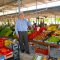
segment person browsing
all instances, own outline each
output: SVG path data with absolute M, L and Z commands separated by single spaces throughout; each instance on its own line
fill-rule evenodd
M 20 12 L 19 18 L 16 22 L 15 29 L 16 34 L 19 40 L 20 48 L 20 49 L 22 53 L 27 52 L 25 53 L 29 54 L 29 50 L 28 41 L 28 34 L 27 33 L 29 25 L 31 28 L 31 24 L 29 20 L 28 22 L 25 17 L 23 11 L 21 14 Z

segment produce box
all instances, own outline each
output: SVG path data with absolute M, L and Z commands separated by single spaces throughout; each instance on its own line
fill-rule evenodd
M 47 29 L 49 31 L 53 31 L 57 30 L 58 26 L 59 25 L 52 25 L 54 24 L 50 25 Z
M 40 33 L 39 35 L 34 38 L 34 40 L 41 41 L 45 39 L 47 37 L 47 33 Z
M 8 37 L 12 32 L 12 30 L 9 30 L 4 36 Z
M 0 48 L 3 47 L 4 47 L 4 43 L 7 38 L 0 38 Z
M 59 34 L 60 36 L 60 30 L 57 30 L 56 29 L 55 34 Z
M 59 42 L 59 37 L 55 36 L 53 36 L 51 37 L 44 42 L 50 43 L 54 43 L 57 44 L 58 40 Z
M 13 50 L 9 49 L 5 47 L 1 48 L 0 47 L 0 52 L 5 58 L 5 59 L 9 58 L 13 56 Z
M 13 31 L 9 28 L 11 27 L 7 27 L 0 32 L 0 36 L 9 36 L 12 32 Z
M 36 32 L 32 32 L 32 33 L 28 35 L 28 39 L 31 40 L 36 37 L 39 33 L 40 32 L 34 31 Z
M 10 40 L 5 40 L 4 45 L 6 47 L 10 46 L 13 42 Z
M 4 40 L 0 40 L 0 48 L 3 47 L 4 47 Z
M 35 53 L 41 54 L 48 55 L 48 49 L 44 49 L 44 48 L 37 47 L 36 49 L 35 47 Z

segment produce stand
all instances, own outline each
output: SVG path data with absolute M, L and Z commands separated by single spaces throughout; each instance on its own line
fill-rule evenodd
M 33 41 L 28 41 L 30 42 L 37 43 L 35 44 L 43 45 L 48 47 L 48 54 L 50 57 L 50 51 L 51 47 L 56 48 L 58 49 L 60 46 L 55 44 L 49 44 L 44 42 L 40 42 L 32 40 Z M 57 58 L 59 58 L 58 56 Z
M 20 60 L 20 55 L 19 50 L 20 52 L 19 47 L 19 45 L 17 40 L 15 39 L 2 37 L 0 39 L 0 54 L 2 54 L 3 55 L 5 60 L 10 60 L 8 59 L 15 60 Z
M 42 48 L 41 47 L 36 49 L 36 52 L 44 55 L 48 55 L 50 59 L 51 57 L 55 59 L 58 59 L 60 57 L 60 54 L 59 53 L 60 53 L 60 50 L 59 50 L 60 45 L 58 43 L 49 43 L 49 42 L 46 42 L 46 40 L 48 40 L 48 39 L 46 39 L 44 40 L 44 38 L 41 37 L 41 35 L 43 35 L 43 37 L 45 37 L 46 38 L 48 34 L 47 35 L 44 35 L 44 34 L 40 34 L 40 37 L 39 37 L 39 34 L 36 35 L 35 37 L 32 37 L 32 39 L 28 41 L 36 44 L 35 44 L 42 45 L 48 48 L 47 48 L 42 47 Z M 55 48 L 56 51 L 55 52 L 59 52 L 57 54 L 55 53 L 55 55 L 53 56 L 54 53 L 51 51 L 51 48 L 52 50 Z M 52 37 L 49 35 L 49 37 L 48 38 L 50 39 L 51 38 L 53 37 L 53 39 L 55 39 L 56 41 L 59 41 L 59 40 L 56 40 L 56 37 L 53 36 Z M 43 40 L 39 40 L 39 39 L 43 39 Z M 37 38 L 35 38 L 35 37 L 38 36 Z M 37 38 L 38 38 L 38 41 Z M 36 46 L 39 47 L 39 46 Z M 50 32 L 49 32 L 50 33 Z M 32 34 L 31 35 L 32 35 Z M 40 37 L 41 37 L 41 38 Z M 35 39 L 36 39 L 36 40 Z M 53 49 L 52 49 L 53 48 Z M 57 49 L 57 50 L 56 49 Z M 38 51 L 38 52 L 37 51 Z M 39 52 L 40 51 L 40 52 Z M 52 53 L 51 52 L 52 52 Z
M 0 53 L 1 53 L 4 58 L 5 56 L 5 60 L 10 60 L 8 59 L 13 60 L 20 60 L 20 56 L 19 43 L 14 43 L 14 39 L 18 39 L 17 38 L 15 31 L 14 33 L 15 29 L 16 20 L 19 20 L 20 19 L 19 16 L 21 12 L 24 12 L 25 16 L 27 20 L 28 21 L 32 23 L 32 30 L 28 31 L 29 37 L 28 35 L 29 40 L 29 44 L 31 42 L 34 47 L 32 49 L 33 51 L 31 52 L 35 51 L 34 52 L 44 55 L 47 55 L 52 58 L 56 58 L 52 60 L 58 59 L 60 60 L 59 56 L 60 58 L 60 26 L 58 29 L 58 27 L 60 24 L 60 15 L 59 17 L 60 13 L 60 7 L 59 9 L 60 4 L 59 6 L 60 1 L 54 0 L 35 0 L 37 1 L 33 0 L 2 0 L 4 1 L 0 0 L 0 38 L 6 37 L 8 39 L 0 39 Z M 45 39 L 47 35 L 48 34 L 43 34 L 46 29 L 47 32 L 47 30 L 51 32 L 52 34 L 52 36 L 49 34 L 49 37 L 48 35 L 47 39 Z M 58 38 L 56 39 L 54 39 L 50 37 L 55 36 L 54 38 L 57 36 L 59 36 L 59 41 Z M 10 37 L 13 38 L 13 41 L 10 41 L 9 37 L 10 39 Z M 36 25 L 34 28 L 34 24 Z M 53 40 L 48 39 L 51 38 Z M 30 29 L 29 26 L 28 29 Z M 33 44 L 35 43 L 36 45 Z M 34 49 L 36 50 L 33 50 Z M 38 57 L 39 59 L 39 56 Z

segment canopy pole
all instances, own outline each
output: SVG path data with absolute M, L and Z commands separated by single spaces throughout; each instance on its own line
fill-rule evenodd
M 4 8 L 2 9 L 3 15 L 3 21 L 4 19 Z M 4 0 L 3 1 L 3 6 L 4 4 Z
M 38 24 L 37 17 L 38 13 L 37 15 L 37 0 L 36 1 L 36 24 Z
M 18 56 L 17 59 L 14 54 L 14 60 L 15 60 L 15 57 L 17 60 L 21 60 L 20 57 L 20 47 L 18 43 L 18 48 L 14 50 L 17 51 L 18 51 L 16 55 Z M 18 5 L 18 20 L 19 18 L 19 17 L 21 9 L 21 0 L 19 0 L 17 1 Z
M 18 14 L 20 14 L 21 8 L 20 3 L 21 5 L 21 0 L 18 0 Z
M 56 14 L 55 16 L 55 25 L 56 23 Z

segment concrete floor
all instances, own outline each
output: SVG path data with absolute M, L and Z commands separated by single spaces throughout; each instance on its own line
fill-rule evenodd
M 33 56 L 34 55 L 24 53 L 20 53 L 20 59 L 23 60 L 32 60 Z

